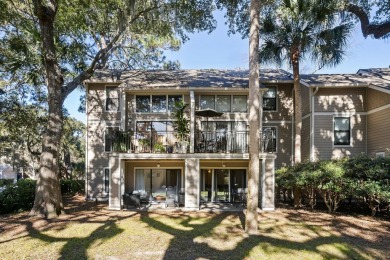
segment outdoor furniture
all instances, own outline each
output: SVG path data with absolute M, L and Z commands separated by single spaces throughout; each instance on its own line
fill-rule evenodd
M 174 187 L 168 187 L 167 189 L 166 187 L 166 192 L 165 207 L 169 207 L 167 206 L 172 205 L 175 207 L 178 206 L 178 202 L 176 198 L 176 188 Z
M 133 206 L 137 208 L 140 208 L 141 202 L 140 198 L 138 194 L 126 194 L 122 195 L 123 200 L 123 204 L 126 209 L 130 208 L 129 207 L 129 206 Z

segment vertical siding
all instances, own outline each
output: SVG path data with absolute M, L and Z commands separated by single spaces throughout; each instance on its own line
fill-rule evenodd
M 105 112 L 105 84 L 94 84 L 92 85 L 88 85 L 87 101 L 87 105 L 88 104 L 86 109 L 87 117 L 89 121 L 98 120 L 104 120 L 111 121 L 120 120 L 120 112 Z M 110 87 L 113 84 L 109 84 Z
M 373 109 L 378 108 L 385 105 L 390 104 L 390 94 L 388 94 L 375 90 L 368 88 L 367 91 L 367 98 L 368 102 L 367 103 L 368 107 L 368 111 L 369 111 Z
M 368 115 L 368 154 L 371 156 L 375 156 L 377 152 L 384 152 L 388 155 L 390 155 L 390 108 L 388 108 Z
M 315 120 L 315 151 L 316 159 L 326 160 L 327 159 L 333 159 L 340 158 L 346 156 L 354 156 L 366 152 L 366 116 L 358 115 L 351 116 L 351 146 L 333 146 L 333 115 L 316 115 Z
M 362 112 L 366 111 L 366 88 L 346 88 L 342 89 L 338 88 L 320 88 L 315 96 L 315 100 L 314 104 L 316 112 Z

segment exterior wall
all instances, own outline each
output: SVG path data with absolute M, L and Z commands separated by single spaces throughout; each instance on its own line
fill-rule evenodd
M 367 123 L 368 123 L 367 129 L 368 137 L 368 149 L 367 153 L 371 156 L 376 156 L 376 153 L 381 152 L 385 152 L 385 155 L 390 155 L 390 108 L 385 109 L 368 115 L 368 119 Z M 381 93 L 384 95 L 386 94 Z
M 338 146 L 333 145 L 333 119 L 334 115 L 330 114 L 331 115 L 316 115 L 315 118 L 314 132 L 315 136 L 314 141 L 314 151 L 316 159 L 324 160 L 329 159 L 333 159 L 340 158 L 346 156 L 354 156 L 366 152 L 366 122 L 367 116 L 358 114 L 351 116 L 351 144 L 347 146 L 346 145 Z
M 186 159 L 185 164 L 185 177 L 184 175 L 185 183 L 185 207 L 188 208 L 199 208 L 200 202 L 200 168 L 199 159 Z
M 274 167 L 275 169 L 274 163 L 274 159 L 272 158 L 268 158 L 266 159 L 262 159 L 260 163 L 262 169 L 260 182 L 261 190 L 261 209 L 267 211 L 276 209 L 275 208 L 275 180 Z
M 311 106 L 310 93 L 311 89 L 305 86 L 301 85 L 302 107 L 302 116 L 304 116 L 310 113 L 311 111 Z
M 269 86 L 276 86 L 277 88 L 277 110 L 275 111 L 264 111 L 263 114 L 264 119 L 263 117 L 264 122 L 277 121 L 290 121 L 292 116 L 293 116 L 293 104 L 292 93 L 293 85 L 291 84 L 283 84 L 273 85 L 269 84 Z
M 291 127 L 292 129 L 291 121 L 287 122 L 279 121 L 275 121 L 275 123 L 263 123 L 263 127 L 272 126 L 277 128 L 277 142 L 276 153 L 277 157 L 275 161 L 275 167 L 278 168 L 285 166 L 287 166 L 291 164 L 292 155 L 291 150 L 292 152 L 292 136 Z
M 301 147 L 301 156 L 302 162 L 309 161 L 310 159 L 310 144 L 311 124 L 311 116 L 309 116 L 302 120 Z
M 104 135 L 106 127 L 120 127 L 120 112 L 105 112 L 105 84 L 96 83 L 98 84 L 88 85 L 87 96 L 87 104 L 86 108 L 87 114 L 87 142 L 86 146 L 87 160 L 87 164 L 86 169 L 87 173 L 86 194 L 87 198 L 108 199 L 108 195 L 104 191 L 104 168 L 109 167 L 109 158 L 108 160 L 109 153 L 104 152 Z M 112 84 L 107 85 L 112 87 Z
M 390 104 L 390 94 L 388 94 L 375 90 L 368 88 L 367 91 L 367 96 L 368 104 L 367 102 L 368 111 L 378 108 L 382 106 Z
M 366 102 L 366 88 L 320 88 L 315 96 L 314 105 L 315 112 L 365 112 L 367 107 Z
M 123 162 L 119 160 L 120 159 L 116 156 L 110 156 L 109 160 L 110 174 L 109 195 L 109 209 L 120 210 L 121 208 L 121 185 L 120 187 L 121 172 L 123 169 Z

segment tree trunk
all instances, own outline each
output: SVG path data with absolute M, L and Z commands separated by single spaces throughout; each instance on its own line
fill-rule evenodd
M 250 15 L 250 25 L 249 48 L 249 119 L 248 117 L 249 125 L 249 170 L 247 202 L 247 209 L 245 223 L 245 232 L 249 234 L 258 234 L 258 217 L 257 210 L 258 208 L 259 182 L 259 134 L 259 67 L 258 53 L 259 47 L 259 24 L 260 4 L 260 0 L 251 0 Z
M 301 142 L 302 120 L 302 112 L 301 89 L 300 85 L 299 62 L 299 53 L 298 51 L 294 51 L 292 55 L 291 59 L 293 70 L 294 85 L 295 107 L 295 117 L 294 115 L 295 123 L 295 143 L 294 164 L 300 163 L 301 161 Z
M 45 1 L 34 0 L 34 13 L 37 17 L 39 21 L 42 44 L 42 50 L 45 68 L 48 93 L 48 122 L 43 135 L 42 151 L 36 189 L 34 205 L 29 215 L 41 215 L 50 218 L 55 217 L 62 213 L 63 207 L 58 174 L 59 170 L 59 148 L 62 132 L 63 119 L 62 106 L 63 102 L 62 97 L 62 92 L 63 78 L 56 57 L 54 38 L 54 22 L 57 10 L 57 5 L 56 1 Z

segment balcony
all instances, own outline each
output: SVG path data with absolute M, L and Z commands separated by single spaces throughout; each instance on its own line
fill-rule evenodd
M 134 132 L 115 131 L 106 136 L 105 142 L 107 151 L 123 153 L 186 153 L 190 152 L 190 138 L 188 137 L 179 139 L 175 132 L 147 131 L 132 133 Z M 204 131 L 196 130 L 194 137 L 194 153 L 248 153 L 249 141 L 249 135 L 248 131 Z M 260 145 L 261 152 L 268 152 L 272 153 L 276 152 L 276 130 L 272 128 L 264 128 L 261 134 L 262 138 Z

